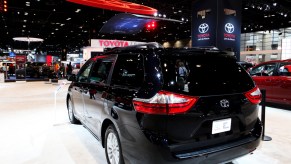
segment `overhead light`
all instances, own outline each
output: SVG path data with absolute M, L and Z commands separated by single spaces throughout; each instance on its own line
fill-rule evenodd
M 64 26 L 66 24 L 60 24 L 60 26 Z
M 82 10 L 80 9 L 78 9 L 74 12 L 78 13 Z
M 58 31 L 60 29 L 57 28 L 54 30 Z
M 27 25 L 23 25 L 24 29 L 26 26 Z
M 154 14 L 155 17 L 159 15 L 158 14 L 157 12 L 155 13 Z
M 27 22 L 27 20 L 22 20 L 25 22 Z
M 273 3 L 273 6 L 277 6 L 277 3 Z
M 50 33 L 53 35 L 54 35 L 54 32 Z
M 28 15 L 28 12 L 25 12 L 24 15 Z
M 248 7 L 243 8 L 246 10 L 248 10 Z
M 287 17 L 287 14 L 285 14 L 284 17 Z
M 167 15 L 163 14 L 163 17 L 166 18 L 166 16 Z
M 71 20 L 71 18 L 67 18 L 66 20 Z

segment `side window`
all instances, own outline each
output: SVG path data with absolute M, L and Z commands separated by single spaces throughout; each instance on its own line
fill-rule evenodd
M 275 68 L 275 64 L 271 63 L 273 64 L 268 64 L 260 66 L 255 68 L 250 71 L 250 75 L 255 76 L 273 76 Z
M 136 54 L 132 55 L 119 55 L 114 69 L 112 78 L 111 83 L 115 85 L 124 85 L 132 87 L 140 87 L 144 79 L 144 72 L 143 59 L 142 55 L 139 55 Z
M 261 72 L 262 72 L 264 68 L 264 64 L 263 66 L 256 67 L 251 70 L 250 73 L 251 76 L 261 76 Z
M 91 82 L 89 83 L 100 83 L 98 82 L 106 83 L 108 78 L 109 73 L 114 60 L 111 57 L 110 59 L 102 58 L 103 59 L 98 59 L 94 66 L 93 66 L 89 81 Z
M 279 76 L 291 76 L 291 63 L 282 63 L 284 64 L 280 64 L 278 72 L 279 72 Z
M 89 61 L 85 63 L 85 64 L 81 69 L 78 74 L 78 76 L 77 81 L 80 82 L 88 82 L 88 79 L 89 75 L 93 62 L 94 61 L 90 60 Z

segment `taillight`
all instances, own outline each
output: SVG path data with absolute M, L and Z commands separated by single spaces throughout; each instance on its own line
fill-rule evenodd
M 262 96 L 260 91 L 258 87 L 256 87 L 251 90 L 245 93 L 245 95 L 251 103 L 255 104 L 259 104 L 261 101 Z
M 153 114 L 162 114 L 167 115 L 167 114 L 171 115 L 175 114 L 184 113 L 188 111 L 197 101 L 199 97 L 195 97 L 164 91 L 160 91 L 153 97 L 148 99 L 134 98 L 133 101 L 134 106 L 135 110 L 142 113 Z

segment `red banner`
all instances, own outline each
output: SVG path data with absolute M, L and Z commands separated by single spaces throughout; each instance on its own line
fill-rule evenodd
M 46 58 L 47 67 L 48 66 L 52 66 L 52 56 L 51 55 L 47 55 Z
M 15 59 L 16 63 L 17 64 L 21 64 L 26 63 L 26 55 L 16 55 Z
M 66 0 L 69 2 L 75 3 L 88 6 L 105 9 L 123 12 L 125 12 L 137 14 L 149 15 L 153 15 L 158 12 L 157 11 L 156 9 L 146 6 L 130 2 L 128 2 L 120 0 Z

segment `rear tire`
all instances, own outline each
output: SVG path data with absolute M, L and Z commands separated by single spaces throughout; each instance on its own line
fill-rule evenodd
M 109 164 L 124 164 L 124 160 L 123 158 L 121 146 L 119 137 L 117 132 L 114 126 L 113 125 L 109 125 L 106 131 L 105 136 L 105 150 L 107 162 Z
M 72 124 L 79 124 L 80 123 L 78 119 L 76 118 L 74 114 L 73 105 L 71 99 L 72 98 L 68 98 L 67 103 L 67 107 L 69 119 Z

